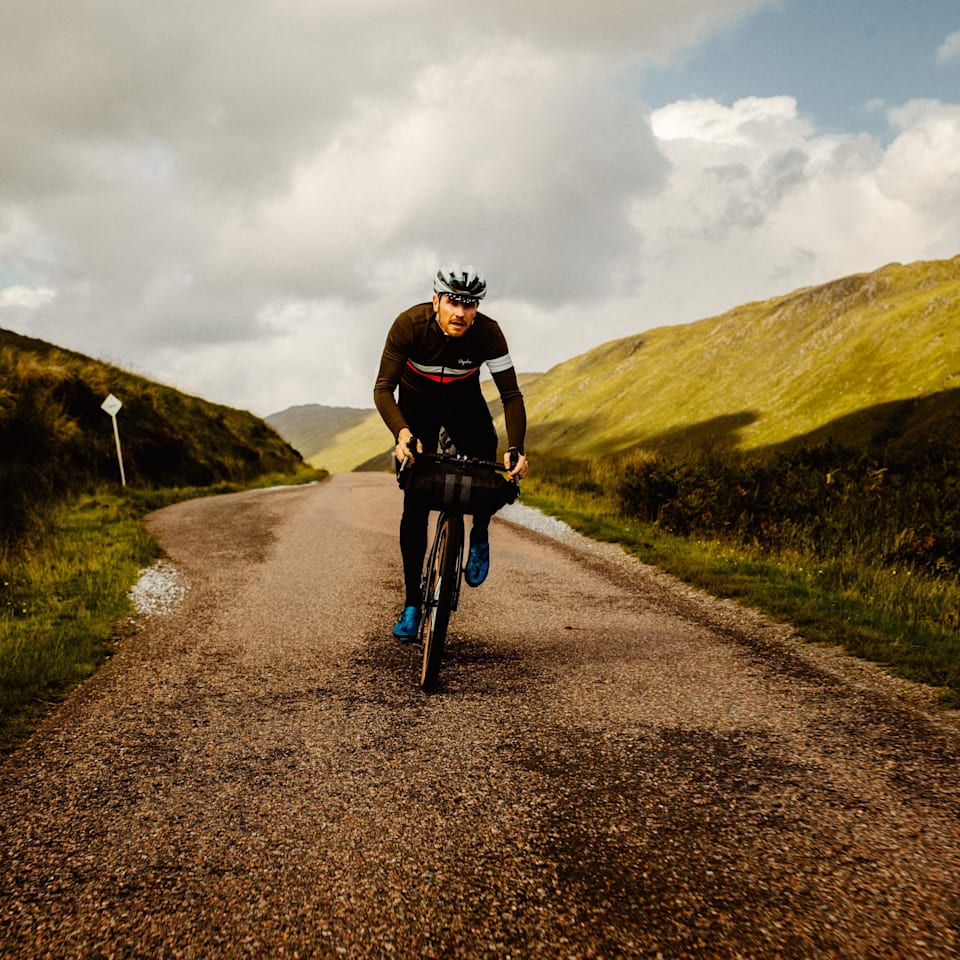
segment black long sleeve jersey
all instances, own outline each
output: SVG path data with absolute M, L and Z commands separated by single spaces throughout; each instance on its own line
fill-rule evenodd
M 478 312 L 470 329 L 460 338 L 445 335 L 435 317 L 432 301 L 409 308 L 396 318 L 387 336 L 374 389 L 374 402 L 382 418 L 395 437 L 408 425 L 395 397 L 397 385 L 440 404 L 450 403 L 462 389 L 480 394 L 479 369 L 484 363 L 492 375 L 503 403 L 509 446 L 523 450 L 526 422 L 524 402 L 505 337 L 495 320 Z

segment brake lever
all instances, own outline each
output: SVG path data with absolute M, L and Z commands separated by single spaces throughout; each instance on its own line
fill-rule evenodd
M 398 462 L 397 471 L 397 476 L 398 482 L 402 484 L 402 479 L 404 472 L 412 467 L 415 459 L 411 456 L 406 456 L 403 460 Z M 411 437 L 407 445 L 408 449 L 416 450 L 419 443 L 417 437 Z
M 408 450 L 416 452 L 420 444 L 419 439 L 412 435 L 407 444 Z M 402 461 L 401 469 L 409 468 L 413 463 L 415 458 L 413 455 L 405 457 L 403 463 Z

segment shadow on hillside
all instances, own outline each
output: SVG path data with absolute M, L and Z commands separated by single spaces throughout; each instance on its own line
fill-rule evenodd
M 644 442 L 631 446 L 629 450 L 651 450 L 655 451 L 668 450 L 680 452 L 693 449 L 700 450 L 730 450 L 738 448 L 742 440 L 742 430 L 755 422 L 761 417 L 758 411 L 742 411 L 734 414 L 726 414 L 684 427 L 665 431 L 654 435 Z
M 381 472 L 393 470 L 393 448 L 391 447 L 379 453 L 360 464 L 352 468 L 352 472 Z
M 558 424 L 555 420 L 541 428 L 534 424 L 529 427 L 527 435 L 527 447 L 546 453 L 557 453 L 562 456 L 590 456 L 599 452 L 620 454 L 644 451 L 659 453 L 709 449 L 716 450 L 737 448 L 741 442 L 743 429 L 758 420 L 760 414 L 756 411 L 743 411 L 716 417 L 694 424 L 664 431 L 632 444 L 618 445 L 615 440 L 598 444 L 597 437 L 603 435 L 611 436 L 610 422 L 600 414 Z
M 818 446 L 830 441 L 859 449 L 883 450 L 896 457 L 910 456 L 945 446 L 956 448 L 960 434 L 960 387 L 924 396 L 878 404 L 835 419 L 810 432 L 764 448 L 763 452 L 775 453 L 802 447 Z
M 877 404 L 832 420 L 815 429 L 778 443 L 751 449 L 750 455 L 776 454 L 798 448 L 820 446 L 829 442 L 856 449 L 883 451 L 895 458 L 908 457 L 945 448 L 956 449 L 960 435 L 960 387 L 924 396 Z M 635 443 L 619 444 L 612 437 L 614 433 L 608 420 L 599 414 L 559 423 L 555 421 L 540 427 L 532 423 L 528 430 L 528 447 L 541 453 L 573 458 L 604 454 L 619 455 L 643 452 L 682 457 L 705 452 L 742 449 L 744 428 L 760 420 L 759 411 L 746 410 L 713 418 L 694 424 L 653 434 Z

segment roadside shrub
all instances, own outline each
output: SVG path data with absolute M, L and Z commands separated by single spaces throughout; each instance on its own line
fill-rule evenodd
M 33 535 L 43 527 L 53 504 L 69 486 L 71 475 L 71 458 L 64 453 L 69 450 L 79 431 L 76 421 L 65 412 L 57 398 L 58 390 L 70 375 L 62 366 L 36 363 L 31 357 L 16 357 L 11 350 L 0 351 L 0 379 L 6 385 L 0 398 L 0 544 Z
M 960 569 L 960 505 L 958 501 L 958 456 L 947 449 L 938 455 L 899 461 L 829 443 L 752 460 L 731 453 L 713 453 L 676 463 L 656 456 L 635 459 L 623 465 L 616 487 L 617 505 L 626 516 L 657 525 L 676 535 L 735 539 L 771 553 L 789 549 L 826 558 L 854 550 L 882 564 L 907 566 L 940 576 L 954 576 Z

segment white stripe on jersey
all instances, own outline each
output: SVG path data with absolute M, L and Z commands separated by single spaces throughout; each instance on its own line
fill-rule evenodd
M 475 366 L 464 369 L 423 364 L 408 359 L 408 364 L 413 367 L 419 372 L 428 376 L 443 376 L 449 378 L 457 378 L 469 375 L 475 373 L 478 368 Z
M 504 371 L 513 367 L 513 362 L 509 352 L 500 357 L 487 360 L 486 364 L 489 370 L 492 374 Z

